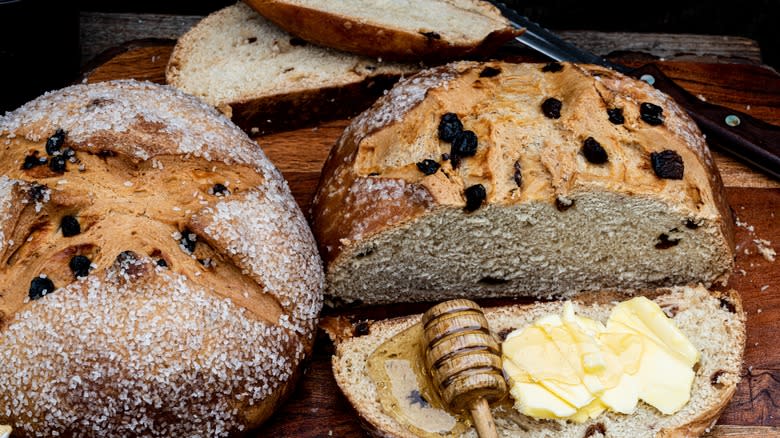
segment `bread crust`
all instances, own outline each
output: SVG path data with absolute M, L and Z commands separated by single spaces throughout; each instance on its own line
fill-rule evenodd
M 250 134 L 266 134 L 299 128 L 324 121 L 353 117 L 370 106 L 386 90 L 390 88 L 401 77 L 400 73 L 396 75 L 385 74 L 365 78 L 361 81 L 340 86 L 326 87 L 239 101 L 223 105 L 220 109 L 230 117 L 233 122 Z
M 711 429 L 723 411 L 727 407 L 737 388 L 737 382 L 726 387 L 719 402 L 690 421 L 686 424 L 675 428 L 667 429 L 663 429 L 656 434 L 657 438 L 683 438 L 700 436 Z M 724 299 L 734 306 L 734 312 L 738 317 L 742 324 L 742 329 L 737 335 L 738 339 L 738 343 L 741 347 L 740 354 L 743 358 L 747 337 L 746 329 L 744 325 L 748 319 L 744 309 L 741 297 L 737 291 L 731 289 L 729 290 L 713 292 L 713 296 L 719 299 Z
M 464 189 L 477 181 L 487 187 L 487 198 L 482 208 L 511 206 L 540 202 L 555 206 L 562 200 L 597 191 L 611 192 L 621 196 L 653 199 L 668 206 L 668 210 L 694 218 L 707 218 L 720 235 L 718 273 L 705 281 L 726 281 L 733 267 L 734 237 L 732 214 L 726 201 L 722 181 L 700 131 L 684 110 L 668 97 L 642 82 L 598 66 L 561 63 L 561 71 L 544 72 L 545 64 L 527 64 L 458 62 L 425 70 L 401 82 L 351 123 L 334 147 L 325 164 L 312 208 L 313 228 L 328 275 L 355 255 L 355 247 L 386 231 L 397 229 L 445 210 L 461 210 L 465 205 Z M 481 142 L 492 143 L 467 160 L 467 170 L 453 169 L 452 163 L 438 157 L 450 147 L 435 136 L 440 116 L 451 111 L 468 120 Z M 663 149 L 674 150 L 686 164 L 681 182 L 656 177 L 650 163 L 651 153 Z M 588 166 L 579 149 L 586 136 L 598 137 L 613 159 L 605 167 Z M 537 108 L 548 95 L 561 98 L 569 112 L 556 121 L 558 128 L 548 129 L 550 121 L 539 110 L 529 115 L 528 107 Z M 654 102 L 664 109 L 665 122 L 659 126 L 650 126 L 639 119 L 639 102 Z M 512 163 L 519 155 L 524 171 L 533 172 L 519 189 L 511 177 Z M 440 162 L 441 170 L 427 177 L 414 166 L 425 157 Z M 616 126 L 607 121 L 607 111 L 614 104 L 626 111 L 625 124 Z M 527 152 L 509 142 L 542 143 L 544 150 Z M 495 77 L 479 77 L 487 67 L 499 72 Z M 522 129 L 526 126 L 539 127 L 529 138 Z M 513 105 L 521 107 L 516 114 L 507 109 Z M 517 129 L 504 121 L 514 119 Z M 514 103 L 521 98 L 524 106 Z
M 425 32 L 397 27 L 387 27 L 376 22 L 330 12 L 320 9 L 308 7 L 283 0 L 245 0 L 245 2 L 261 14 L 287 31 L 305 40 L 324 46 L 362 55 L 400 61 L 415 61 L 438 62 L 460 58 L 487 56 L 493 53 L 503 44 L 522 33 L 522 30 L 512 27 L 496 8 L 484 2 L 473 2 L 472 8 L 479 8 L 485 16 L 489 16 L 496 21 L 496 28 L 480 40 L 462 41 L 449 41 L 434 31 Z
M 367 433 L 372 437 L 395 438 L 412 438 L 416 436 L 376 406 L 367 406 L 351 386 L 355 383 L 347 380 L 350 374 L 344 370 L 342 360 L 354 346 L 358 335 L 348 329 L 344 320 L 335 322 L 329 317 L 323 319 L 321 324 L 330 328 L 325 330 L 336 346 L 336 352 L 331 360 L 335 378 L 340 388 L 355 409 Z M 722 412 L 728 405 L 736 390 L 738 379 L 718 390 L 719 397 L 717 401 L 685 423 L 672 428 L 662 428 L 654 433 L 656 438 L 700 437 L 713 426 Z M 392 336 L 419 322 L 421 315 L 411 315 L 403 317 L 384 320 L 363 322 L 369 324 L 368 334 L 360 335 L 373 339 L 356 347 L 367 351 L 366 356 Z M 746 316 L 739 293 L 734 290 L 709 292 L 711 299 L 719 300 L 723 299 L 727 300 L 728 312 L 734 314 L 737 331 L 729 334 L 734 337 L 729 341 L 738 346 L 740 361 L 738 368 L 740 368 L 746 341 Z M 624 297 L 607 292 L 579 294 L 573 301 L 581 308 L 595 305 L 608 306 Z M 490 325 L 495 324 L 496 314 L 511 318 L 535 307 L 540 304 L 529 304 L 484 308 Z M 678 299 L 671 296 L 680 293 L 681 287 L 651 291 L 644 291 L 643 295 L 655 300 L 663 307 L 669 306 L 673 308 Z M 354 336 L 345 336 L 351 332 Z M 563 430 L 558 432 L 563 436 Z
M 89 85 L 79 85 L 49 93 L 0 118 L 0 255 L 4 266 L 0 273 L 0 352 L 7 360 L 0 371 L 1 423 L 11 423 L 20 435 L 122 436 L 129 432 L 157 436 L 206 434 L 227 437 L 263 423 L 293 387 L 302 360 L 310 354 L 322 299 L 322 268 L 311 233 L 280 172 L 268 161 L 261 149 L 237 127 L 207 104 L 170 87 L 132 81 L 112 81 Z M 32 154 L 50 161 L 66 151 L 74 155 L 59 172 L 47 165 L 23 166 Z M 29 295 L 31 280 L 44 273 L 56 289 L 39 298 Z M 81 228 L 73 235 L 64 235 L 64 216 L 75 218 Z M 77 275 L 72 263 L 76 256 L 87 257 L 88 272 Z M 62 130 L 61 152 L 47 151 L 45 144 Z
M 166 83 L 198 97 L 217 108 L 249 134 L 270 133 L 307 126 L 316 121 L 352 116 L 370 106 L 377 97 L 405 74 L 416 72 L 420 67 L 416 65 L 383 63 L 322 48 L 314 50 L 300 39 L 292 46 L 293 36 L 278 29 L 245 4 L 240 2 L 210 14 L 178 39 L 169 59 L 165 74 Z M 254 38 L 259 45 L 263 39 L 277 41 L 276 47 L 252 47 L 251 56 L 273 57 L 273 49 L 299 53 L 297 62 L 305 64 L 310 61 L 307 57 L 319 57 L 327 64 L 330 57 L 342 67 L 333 76 L 323 79 L 304 78 L 299 80 L 291 79 L 286 83 L 275 88 L 262 84 L 227 97 L 215 95 L 215 90 L 198 82 L 213 72 L 233 79 L 214 86 L 223 89 L 240 86 L 236 81 L 251 82 L 251 78 L 272 75 L 287 75 L 283 72 L 250 70 L 241 71 L 246 53 L 238 54 L 239 49 L 246 44 L 246 38 Z M 239 46 L 224 50 L 233 50 L 237 53 L 205 53 L 215 39 L 230 38 Z M 292 71 L 299 65 L 291 63 L 287 68 Z M 215 68 L 226 71 L 215 72 Z M 211 64 L 216 59 L 221 61 Z
M 370 119 L 369 114 L 379 112 L 381 107 L 394 105 L 391 92 L 378 100 L 348 126 L 331 151 L 325 162 L 312 206 L 312 227 L 320 249 L 320 253 L 327 265 L 334 263 L 344 248 L 350 245 L 355 236 L 355 229 L 365 229 L 364 235 L 370 235 L 392 226 L 400 225 L 432 210 L 434 206 L 434 199 L 428 188 L 419 184 L 409 184 L 403 179 L 389 179 L 387 188 L 377 188 L 380 194 L 393 189 L 418 195 L 398 198 L 399 203 L 391 202 L 372 202 L 372 208 L 352 208 L 348 198 L 352 185 L 361 177 L 353 168 L 362 140 L 383 127 L 379 125 L 364 125 L 359 121 Z M 407 83 L 419 83 L 424 88 L 432 87 L 454 77 L 453 66 L 440 66 L 425 70 L 409 78 Z M 401 123 L 400 116 L 394 119 L 388 120 L 388 124 Z M 345 205 L 348 214 L 343 214 Z

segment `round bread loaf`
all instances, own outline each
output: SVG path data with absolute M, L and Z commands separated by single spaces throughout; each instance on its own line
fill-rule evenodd
M 0 424 L 10 424 L 20 436 L 226 436 L 253 428 L 267 418 L 294 384 L 302 361 L 310 353 L 322 299 L 323 276 L 313 237 L 282 176 L 253 141 L 218 112 L 194 98 L 168 87 L 131 81 L 116 81 L 89 85 L 77 85 L 45 95 L 0 118 L 0 359 Z
M 313 228 L 326 264 L 326 294 L 340 300 L 371 303 L 507 296 L 568 296 L 581 290 L 649 288 L 726 280 L 734 265 L 733 223 L 717 170 L 699 128 L 673 100 L 645 83 L 597 66 L 566 64 L 526 64 L 461 62 L 430 69 L 404 80 L 350 124 L 328 157 L 313 207 Z

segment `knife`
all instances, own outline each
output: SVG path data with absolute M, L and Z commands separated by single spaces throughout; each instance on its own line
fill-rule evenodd
M 706 135 L 712 146 L 739 159 L 777 179 L 780 179 L 780 127 L 773 125 L 744 113 L 700 100 L 668 78 L 655 64 L 648 64 L 635 69 L 609 61 L 592 53 L 583 50 L 565 41 L 551 32 L 521 15 L 498 0 L 487 0 L 499 9 L 502 13 L 514 26 L 526 30 L 515 40 L 557 61 L 592 64 L 600 65 L 630 76 L 641 79 L 675 99 L 697 123 L 700 128 Z

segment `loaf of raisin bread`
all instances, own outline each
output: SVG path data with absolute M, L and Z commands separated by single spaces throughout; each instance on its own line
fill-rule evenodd
M 421 1 L 403 0 L 387 1 L 365 0 L 244 0 L 247 4 L 287 31 L 305 40 L 321 45 L 368 56 L 411 61 L 428 61 L 487 55 L 492 53 L 501 45 L 522 32 L 513 27 L 497 8 L 483 0 L 431 0 Z
M 312 210 L 313 229 L 326 265 L 326 293 L 337 301 L 379 303 L 406 301 L 435 301 L 454 297 L 539 296 L 568 296 L 582 290 L 613 289 L 629 293 L 634 289 L 725 281 L 733 268 L 734 251 L 732 218 L 720 177 L 701 132 L 687 114 L 670 98 L 645 83 L 597 66 L 566 64 L 528 64 L 459 62 L 427 70 L 404 80 L 352 122 L 335 145 L 325 165 Z
M 178 40 L 166 70 L 167 83 L 200 98 L 224 112 L 238 125 L 248 132 L 270 132 L 303 125 L 326 118 L 354 115 L 367 107 L 402 75 L 420 70 L 418 65 L 390 63 L 374 58 L 362 57 L 313 45 L 280 29 L 243 3 L 240 2 L 208 15 Z
M 513 406 L 513 401 L 510 397 L 491 406 L 500 436 L 581 438 L 602 436 L 619 438 L 694 437 L 702 434 L 713 425 L 734 394 L 741 375 L 742 361 L 746 339 L 745 316 L 739 295 L 734 291 L 715 293 L 698 286 L 643 292 L 658 304 L 700 353 L 689 402 L 673 415 L 665 415 L 641 401 L 632 414 L 607 412 L 581 423 L 550 420 L 539 420 L 520 414 Z M 440 416 L 449 417 L 454 414 L 432 406 L 419 394 L 424 393 L 422 379 L 409 376 L 418 362 L 406 364 L 409 373 L 399 374 L 390 382 L 378 381 L 371 371 L 372 357 L 390 341 L 420 321 L 420 314 L 396 319 L 360 323 L 356 328 L 342 320 L 325 320 L 323 324 L 337 345 L 332 361 L 334 376 L 340 388 L 357 411 L 370 435 L 380 437 L 414 437 L 436 425 L 450 425 L 448 431 L 439 430 L 423 436 L 449 436 L 477 437 L 473 427 L 454 427 L 455 421 L 434 423 Z M 485 315 L 493 332 L 502 339 L 513 330 L 523 327 L 542 316 L 561 312 L 562 301 L 485 309 Z M 605 322 L 614 302 L 622 299 L 621 294 L 605 292 L 580 294 L 573 301 L 578 315 Z M 413 362 L 415 351 L 424 351 L 420 345 L 409 345 L 410 357 L 402 360 Z M 406 405 L 396 409 L 391 408 L 390 392 L 400 397 L 396 403 Z M 404 338 L 410 342 L 419 342 L 419 338 Z M 424 423 L 413 420 L 425 417 Z
M 130 81 L 115 81 L 89 85 L 77 85 L 45 95 L 0 118 L 0 398 L 0 424 L 12 425 L 14 436 L 64 436 L 105 437 L 148 436 L 226 436 L 248 431 L 269 417 L 294 386 L 302 361 L 311 351 L 322 299 L 323 273 L 312 234 L 284 179 L 254 142 L 217 111 L 193 97 L 166 86 Z

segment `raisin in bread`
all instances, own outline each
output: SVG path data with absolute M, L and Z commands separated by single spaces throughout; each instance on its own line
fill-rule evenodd
M 645 293 L 660 305 L 701 354 L 701 359 L 697 365 L 690 401 L 679 411 L 672 415 L 665 415 L 641 401 L 633 414 L 606 413 L 582 423 L 533 419 L 521 414 L 513 408 L 513 400 L 507 399 L 492 406 L 500 436 L 581 438 L 595 436 L 623 437 L 627 438 L 699 436 L 713 425 L 734 394 L 740 378 L 745 342 L 745 315 L 737 292 L 711 293 L 702 287 L 680 287 Z M 340 388 L 357 411 L 370 435 L 385 437 L 416 437 L 423 425 L 410 420 L 415 415 L 394 413 L 383 399 L 382 392 L 396 392 L 401 387 L 422 393 L 420 377 L 409 379 L 401 377 L 394 381 L 400 387 L 384 386 L 385 382 L 377 383 L 370 373 L 370 359 L 385 343 L 420 321 L 420 315 L 361 324 L 359 333 L 343 321 L 327 320 L 323 322 L 337 346 L 332 361 L 335 378 Z M 492 331 L 502 337 L 544 315 L 561 312 L 562 301 L 484 309 Z M 620 294 L 603 292 L 579 295 L 574 301 L 577 313 L 596 320 L 606 321 L 615 301 L 624 299 Z M 409 397 L 398 402 L 409 404 L 405 411 L 424 410 L 427 402 L 414 399 L 411 391 Z M 430 436 L 477 436 L 473 427 L 456 434 L 443 433 Z M 444 411 L 429 409 L 424 413 L 430 423 Z M 421 358 L 422 346 L 408 347 Z
M 240 2 L 208 15 L 178 40 L 166 70 L 166 82 L 215 106 L 232 117 L 233 121 L 245 130 L 267 132 L 303 125 L 325 118 L 352 115 L 366 108 L 401 75 L 419 70 L 415 65 L 386 63 L 312 45 L 283 31 L 263 18 L 248 6 Z
M 313 229 L 326 265 L 326 293 L 338 300 L 380 303 L 403 301 L 435 301 L 449 298 L 547 294 L 564 296 L 580 290 L 646 288 L 726 280 L 734 265 L 733 223 L 720 178 L 704 139 L 693 121 L 670 98 L 642 82 L 596 66 L 565 64 L 526 64 L 461 62 L 430 69 L 403 81 L 348 126 L 327 159 L 312 209 Z
M 305 40 L 325 46 L 363 55 L 390 59 L 413 60 L 450 59 L 491 54 L 501 45 L 521 33 L 490 3 L 480 0 L 379 1 L 375 0 L 244 0 L 253 8 L 285 30 Z
M 45 95 L 0 118 L 0 358 L 0 423 L 13 425 L 15 436 L 225 436 L 252 428 L 266 419 L 294 385 L 302 361 L 311 351 L 322 296 L 323 271 L 310 230 L 281 175 L 252 140 L 212 107 L 169 87 L 129 80 L 68 87 Z

